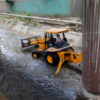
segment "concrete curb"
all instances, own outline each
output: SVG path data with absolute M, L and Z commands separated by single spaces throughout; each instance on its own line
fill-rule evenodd
M 4 15 L 17 17 L 28 18 L 40 20 L 42 20 L 54 22 L 61 22 L 69 24 L 73 24 L 82 25 L 82 22 L 71 21 L 65 20 L 53 19 L 48 18 L 36 17 L 29 16 L 19 15 L 11 14 L 5 13 L 1 13 L 0 11 L 0 15 Z

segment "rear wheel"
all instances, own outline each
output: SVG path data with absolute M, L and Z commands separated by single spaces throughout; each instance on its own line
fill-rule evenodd
M 47 52 L 46 56 L 46 60 L 49 65 L 54 66 L 58 65 L 59 61 L 59 58 L 57 54 L 55 53 L 53 53 Z
M 41 56 L 40 52 L 36 51 L 33 51 L 32 53 L 32 57 L 35 58 L 39 58 Z

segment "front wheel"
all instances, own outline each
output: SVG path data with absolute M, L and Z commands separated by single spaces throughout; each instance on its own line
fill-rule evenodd
M 39 58 L 41 56 L 40 52 L 36 51 L 33 51 L 32 53 L 32 57 L 35 58 Z

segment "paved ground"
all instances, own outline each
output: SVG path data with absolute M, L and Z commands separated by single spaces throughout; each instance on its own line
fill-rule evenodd
M 0 29 L 0 57 L 1 55 L 0 60 L 0 89 L 9 100 L 75 100 L 75 98 L 77 94 L 81 94 L 81 76 L 82 72 L 81 71 L 77 66 L 77 64 L 69 63 L 64 63 L 64 64 L 59 74 L 60 75 L 55 76 L 54 74 L 57 68 L 57 66 L 53 67 L 49 66 L 43 58 L 36 59 L 32 59 L 31 54 L 31 53 L 34 49 L 34 47 L 23 49 L 21 47 L 20 39 L 27 37 L 20 34 L 10 32 L 3 29 Z M 81 51 L 81 49 L 74 47 L 77 50 Z
M 2 93 L 1 91 L 0 94 L 0 100 L 8 100 Z

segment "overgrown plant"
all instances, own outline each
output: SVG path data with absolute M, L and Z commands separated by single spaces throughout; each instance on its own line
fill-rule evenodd
M 55 15 L 54 16 L 54 17 L 59 18 L 65 18 L 69 16 L 65 15 L 62 15 L 59 13 Z
M 29 18 L 24 18 L 24 24 L 28 24 L 31 23 L 31 19 Z M 26 16 L 31 16 L 31 14 L 27 12 L 28 13 L 23 14 Z
M 11 10 L 13 10 L 14 1 L 12 0 L 6 0 L 6 1 L 10 6 Z

